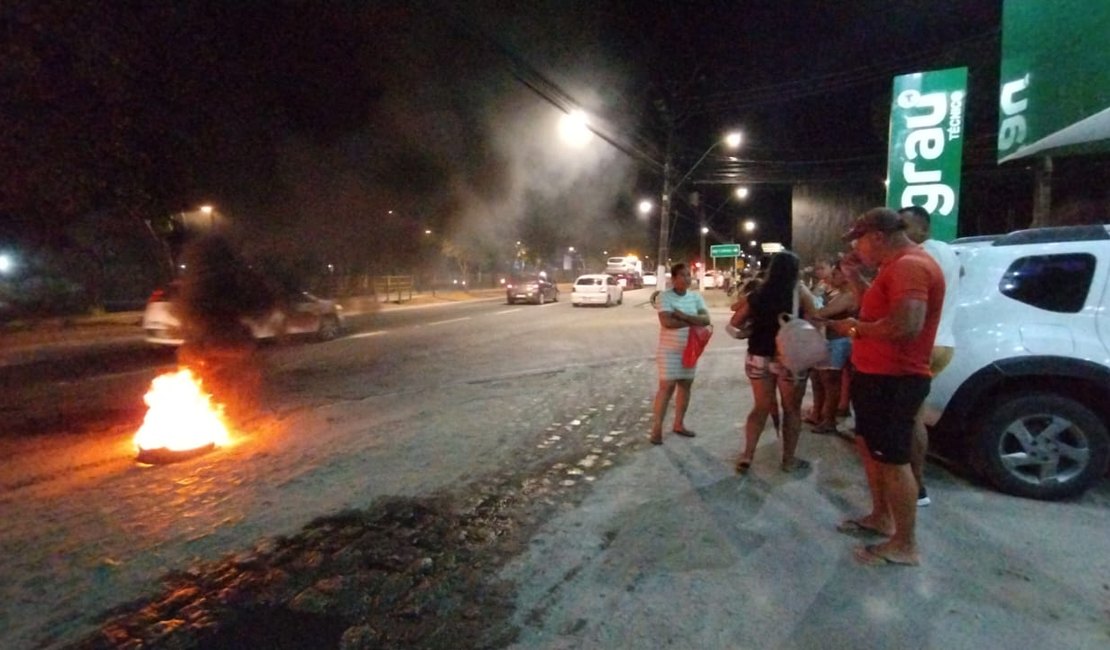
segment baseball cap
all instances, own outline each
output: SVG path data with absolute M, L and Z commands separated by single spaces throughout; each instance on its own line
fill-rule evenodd
M 886 233 L 895 232 L 906 228 L 905 222 L 898 213 L 888 208 L 878 207 L 867 211 L 858 217 L 852 227 L 841 238 L 846 241 L 852 241 L 870 232 L 876 231 Z

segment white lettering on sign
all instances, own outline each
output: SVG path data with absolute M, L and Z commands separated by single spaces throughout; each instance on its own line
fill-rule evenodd
M 908 132 L 904 145 L 905 161 L 902 168 L 903 178 L 906 184 L 901 197 L 901 206 L 920 205 L 931 213 L 950 214 L 955 206 L 956 199 L 954 189 L 943 181 L 943 169 L 926 169 L 919 168 L 919 162 L 934 161 L 942 156 L 947 141 L 959 138 L 962 130 L 962 120 L 949 120 L 947 126 L 941 125 L 950 113 L 958 116 L 962 112 L 964 93 L 960 91 L 954 92 L 950 96 L 943 92 L 923 94 L 914 88 L 900 93 L 897 99 L 897 106 L 905 111 L 904 118 Z
M 1017 99 L 1019 95 L 1029 88 L 1030 77 L 1027 73 L 1023 78 L 1003 84 L 1000 99 L 1000 109 L 1005 116 L 1000 124 L 998 147 L 1001 152 L 1024 143 L 1027 136 L 1027 126 L 1025 118 L 1022 114 L 1028 106 L 1028 98 Z

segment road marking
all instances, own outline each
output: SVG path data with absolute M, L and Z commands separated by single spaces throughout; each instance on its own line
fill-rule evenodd
M 369 337 L 378 335 L 383 334 L 387 331 L 384 330 L 379 330 L 377 331 L 365 332 L 344 337 L 348 339 L 353 339 Z
M 463 317 L 459 318 L 445 320 L 432 322 L 425 324 L 428 326 L 432 326 L 446 324 L 451 323 L 468 320 L 471 318 L 469 317 Z
M 512 313 L 520 311 L 522 311 L 522 308 L 513 308 L 515 309 L 510 309 L 497 312 L 495 312 L 495 315 L 500 315 Z

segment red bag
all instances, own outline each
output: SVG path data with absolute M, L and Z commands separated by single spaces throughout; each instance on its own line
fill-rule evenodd
M 689 326 L 687 343 L 683 353 L 682 361 L 683 367 L 692 368 L 696 366 L 698 360 L 711 337 L 713 330 L 712 326 L 695 326 Z

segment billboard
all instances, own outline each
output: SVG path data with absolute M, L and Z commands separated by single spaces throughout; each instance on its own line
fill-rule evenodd
M 1006 0 L 1003 6 L 1001 78 L 997 151 L 999 163 L 1037 154 L 1091 153 L 1110 150 L 1110 48 L 1106 45 L 1110 34 L 1110 3 L 1105 0 L 1058 0 L 1040 2 L 1032 0 Z
M 962 67 L 903 75 L 894 78 L 888 160 L 887 207 L 895 210 L 912 205 L 920 205 L 930 212 L 933 238 L 948 242 L 957 237 L 957 232 L 967 79 L 967 68 Z

